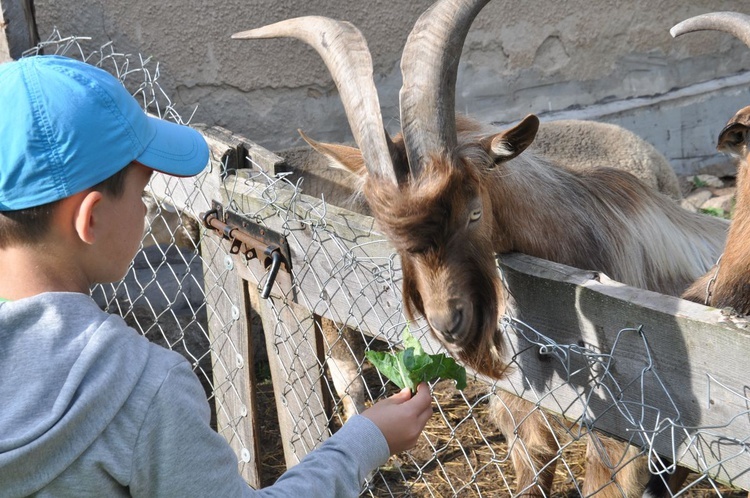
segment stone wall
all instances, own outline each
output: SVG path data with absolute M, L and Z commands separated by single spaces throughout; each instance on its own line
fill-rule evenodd
M 747 80 L 741 74 L 750 67 L 750 49 L 721 33 L 696 33 L 672 40 L 668 28 L 691 15 L 718 10 L 750 10 L 744 1 L 601 0 L 534 1 L 494 0 L 479 14 L 467 38 L 458 77 L 457 107 L 487 122 L 510 123 L 533 111 L 546 119 L 558 116 L 587 117 L 622 124 L 644 137 L 669 157 L 678 173 L 695 171 L 726 160 L 714 154 L 715 136 L 734 111 L 750 101 Z M 302 144 L 295 129 L 302 128 L 319 140 L 346 141 L 351 138 L 338 95 L 319 56 L 300 42 L 289 40 L 251 41 L 230 39 L 230 34 L 299 15 L 323 15 L 348 20 L 357 25 L 368 39 L 388 131 L 398 131 L 399 62 L 401 49 L 412 24 L 432 0 L 347 2 L 329 0 L 241 1 L 202 2 L 195 0 L 133 1 L 99 0 L 35 0 L 36 18 L 42 40 L 55 26 L 64 34 L 84 35 L 103 42 L 111 39 L 120 51 L 152 56 L 161 63 L 161 83 L 185 110 L 199 105 L 193 121 L 219 125 L 243 134 L 274 151 Z M 701 82 L 712 82 L 706 87 L 692 87 Z

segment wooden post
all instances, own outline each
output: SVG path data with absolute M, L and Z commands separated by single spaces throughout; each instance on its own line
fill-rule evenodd
M 303 307 L 271 295 L 267 300 L 260 299 L 260 312 L 262 317 L 282 439 L 287 469 L 296 464 L 320 443 L 329 437 L 328 418 L 326 411 L 326 397 L 323 393 L 322 382 L 324 373 L 321 362 L 317 355 L 317 334 L 313 315 Z
M 247 482 L 256 489 L 260 487 L 258 452 L 256 397 L 254 378 L 254 367 L 253 349 L 250 343 L 248 301 L 245 290 L 245 284 L 240 274 L 235 268 L 233 259 L 217 237 L 204 237 L 200 246 L 204 262 L 204 283 L 213 366 L 214 394 L 217 418 L 217 429 L 227 440 L 237 454 L 240 471 Z
M 20 58 L 23 52 L 37 45 L 39 40 L 34 14 L 34 8 L 32 0 L 0 0 L 0 63 Z

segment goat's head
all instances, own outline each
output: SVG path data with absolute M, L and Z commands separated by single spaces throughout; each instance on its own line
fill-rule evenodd
M 743 108 L 734 115 L 720 133 L 717 144 L 717 150 L 728 153 L 740 159 L 745 166 L 747 163 L 749 150 L 748 145 L 750 126 L 750 105 Z
M 692 32 L 712 30 L 726 32 L 736 37 L 750 47 L 750 15 L 733 12 L 714 12 L 693 17 L 679 23 L 670 30 L 671 36 L 676 37 Z M 748 158 L 748 130 L 750 130 L 750 105 L 738 111 L 728 122 L 719 135 L 717 146 L 718 150 L 729 153 L 739 158 L 745 163 Z
M 285 37 L 299 38 L 315 48 L 325 61 L 338 87 L 358 149 L 341 145 L 319 143 L 302 134 L 313 147 L 347 169 L 364 176 L 363 191 L 378 224 L 398 252 L 403 267 L 403 295 L 407 316 L 424 315 L 434 333 L 451 351 L 480 372 L 496 376 L 502 369 L 499 353 L 501 342 L 496 323 L 502 310 L 502 290 L 494 255 L 499 240 L 492 200 L 486 181 L 498 164 L 516 157 L 532 143 L 540 121 L 531 115 L 509 131 L 484 135 L 476 127 L 463 130 L 459 140 L 454 105 L 458 62 L 463 43 L 473 19 L 489 0 L 439 0 L 420 17 L 405 44 L 401 64 L 403 79 L 400 100 L 402 133 L 391 139 L 385 131 L 372 74 L 372 61 L 363 35 L 351 24 L 320 17 L 297 18 L 233 35 L 239 39 Z

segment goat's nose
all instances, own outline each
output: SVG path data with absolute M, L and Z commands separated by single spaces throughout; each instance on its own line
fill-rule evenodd
M 463 311 L 461 307 L 452 307 L 443 312 L 434 314 L 429 320 L 430 325 L 447 340 L 451 342 L 456 339 L 460 332 L 463 316 Z

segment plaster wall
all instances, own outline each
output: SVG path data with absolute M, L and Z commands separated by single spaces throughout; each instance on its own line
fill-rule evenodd
M 530 1 L 493 0 L 478 15 L 466 40 L 457 83 L 457 108 L 486 122 L 509 123 L 534 112 L 543 118 L 581 116 L 622 124 L 649 140 L 670 158 L 678 173 L 696 171 L 721 161 L 713 150 L 716 135 L 736 109 L 750 103 L 749 84 L 740 78 L 750 66 L 750 49 L 726 34 L 701 32 L 672 40 L 668 28 L 687 17 L 710 11 L 729 10 L 750 12 L 746 2 L 739 0 L 604 0 Z M 56 26 L 62 34 L 88 36 L 103 43 L 112 40 L 119 51 L 155 57 L 160 63 L 161 83 L 185 115 L 197 104 L 193 122 L 219 125 L 244 135 L 273 151 L 303 144 L 296 131 L 299 127 L 321 141 L 350 141 L 351 136 L 338 95 L 322 61 L 313 50 L 294 40 L 230 40 L 230 34 L 295 16 L 322 15 L 351 21 L 365 34 L 371 50 L 385 123 L 390 132 L 398 131 L 398 91 L 400 87 L 399 55 L 411 27 L 432 0 L 396 1 L 379 0 L 340 2 L 329 0 L 228 0 L 217 2 L 194 0 L 131 1 L 101 0 L 35 0 L 37 23 L 42 40 Z M 693 86 L 703 82 L 714 82 L 707 87 Z M 693 89 L 684 94 L 675 93 L 682 89 Z

